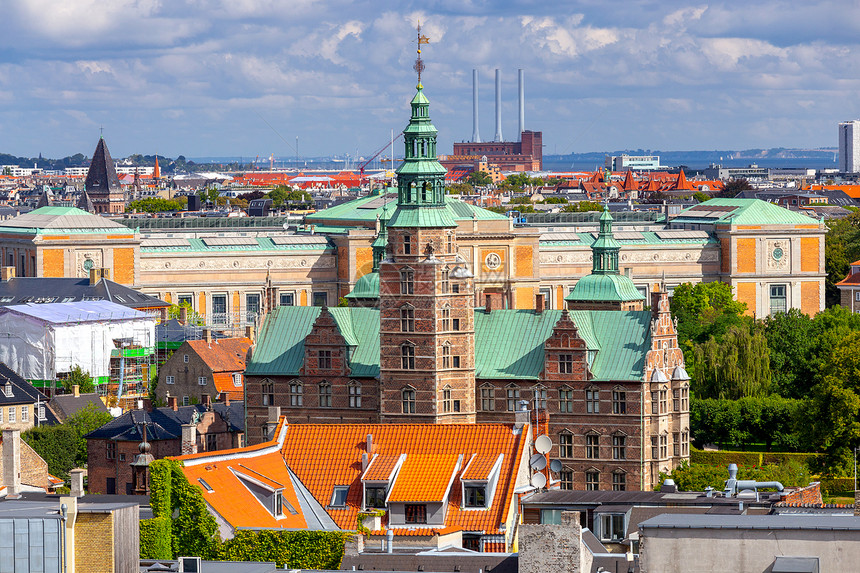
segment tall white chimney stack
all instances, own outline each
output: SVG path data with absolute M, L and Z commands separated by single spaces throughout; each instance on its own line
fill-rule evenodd
M 495 69 L 495 95 L 496 117 L 496 127 L 494 141 L 497 142 L 502 142 L 503 140 L 501 124 L 501 86 L 500 69 Z
M 481 140 L 479 132 L 479 117 L 478 94 L 478 74 L 477 69 L 473 69 L 473 132 L 471 141 L 474 143 L 481 143 Z
M 518 107 L 519 111 L 518 132 L 518 141 L 522 141 L 522 134 L 525 128 L 524 123 L 524 78 L 522 69 L 518 69 Z

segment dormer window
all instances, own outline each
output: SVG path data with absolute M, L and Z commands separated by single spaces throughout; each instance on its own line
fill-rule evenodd
M 335 486 L 333 492 L 330 505 L 333 507 L 346 507 L 347 495 L 349 490 L 349 486 Z
M 283 509 L 283 495 L 281 490 L 274 492 L 273 501 L 273 508 L 272 513 L 276 518 L 284 516 Z
M 470 508 L 486 508 L 486 484 L 470 484 L 464 486 L 464 506 Z
M 13 390 L 11 381 L 7 381 L 4 388 L 4 390 L 5 396 L 10 398 L 13 397 Z
M 378 509 L 386 507 L 385 501 L 386 499 L 386 487 L 383 485 L 367 485 L 365 488 L 365 508 L 376 508 Z

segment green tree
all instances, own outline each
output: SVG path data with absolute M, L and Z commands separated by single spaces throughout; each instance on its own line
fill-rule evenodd
M 746 304 L 734 300 L 732 296 L 732 286 L 720 282 L 696 283 L 683 283 L 674 289 L 671 301 L 671 311 L 678 321 L 678 339 L 683 348 L 687 342 L 700 343 L 705 341 L 711 336 L 720 336 L 731 326 L 745 322 L 743 315 L 747 308 Z
M 597 202 L 591 201 L 578 201 L 580 202 L 570 203 L 563 208 L 562 209 L 563 212 L 578 212 L 603 211 L 603 205 Z
M 703 397 L 736 399 L 746 396 L 763 396 L 769 393 L 771 385 L 770 361 L 767 340 L 760 325 L 747 322 L 730 326 L 720 338 L 711 335 L 706 342 L 693 345 L 692 353 L 686 353 L 688 366 L 691 366 L 692 388 L 698 396 Z
M 860 410 L 860 398 L 855 392 L 843 385 L 837 377 L 830 375 L 814 388 L 808 410 L 804 416 L 805 441 L 813 448 L 825 453 L 822 470 L 828 475 L 849 475 L 853 468 L 853 450 L 860 445 L 860 421 L 857 414 Z
M 168 318 L 171 319 L 179 320 L 181 316 L 181 312 L 183 308 L 186 310 L 187 323 L 191 325 L 201 326 L 204 325 L 204 320 L 202 316 L 194 310 L 190 303 L 186 301 L 178 305 L 171 305 L 168 309 Z
M 845 278 L 849 270 L 850 263 L 860 259 L 860 211 L 856 211 L 846 217 L 839 219 L 831 219 L 827 221 L 828 230 L 825 240 L 825 268 L 827 275 L 825 283 L 825 300 L 827 307 L 840 304 L 840 293 L 835 284 Z
M 469 195 L 474 193 L 474 189 L 471 184 L 465 183 L 454 183 L 447 186 L 447 191 L 449 194 L 462 195 Z
M 748 180 L 741 178 L 739 179 L 732 179 L 724 184 L 723 189 L 717 195 L 718 197 L 725 198 L 733 198 L 742 191 L 753 189 Z
M 711 197 L 705 193 L 700 191 L 697 191 L 697 192 L 693 194 L 693 199 L 697 201 L 698 203 L 702 203 L 707 201 L 711 199 Z
M 130 202 L 125 212 L 146 212 L 150 213 L 161 212 L 176 211 L 183 210 L 187 204 L 187 198 L 184 197 L 173 200 L 169 200 L 157 197 L 151 197 Z
M 94 404 L 88 404 L 87 406 L 65 420 L 65 424 L 74 429 L 77 436 L 77 464 L 81 467 L 87 463 L 87 445 L 85 435 L 99 428 L 112 420 L 112 416 L 107 412 L 98 410 Z
M 767 339 L 770 356 L 770 365 L 776 392 L 783 396 L 791 398 L 801 398 L 808 394 L 814 382 L 814 376 L 809 367 L 809 360 L 814 340 L 811 335 L 814 320 L 797 309 L 791 309 L 785 313 L 778 313 L 767 317 L 764 322 L 764 332 Z
M 74 384 L 75 385 L 79 386 L 79 393 L 93 393 L 95 390 L 95 386 L 92 378 L 88 372 L 83 370 L 80 365 L 75 365 L 71 370 L 68 376 L 62 380 L 62 386 L 67 393 L 72 392 Z
M 489 185 L 493 183 L 492 178 L 488 173 L 481 171 L 474 171 L 466 177 L 466 182 L 473 187 L 484 186 Z
M 567 204 L 568 202 L 567 198 L 561 197 L 547 197 L 543 202 L 543 203 L 548 204 Z
M 213 188 L 208 188 L 201 190 L 198 194 L 201 198 L 202 201 L 212 203 L 213 205 L 217 203 L 217 200 L 220 195 L 217 189 Z

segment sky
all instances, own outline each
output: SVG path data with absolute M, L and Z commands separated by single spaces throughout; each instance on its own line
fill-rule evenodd
M 517 137 L 517 68 L 525 71 L 525 127 L 542 132 L 546 154 L 629 149 L 691 150 L 837 146 L 837 122 L 860 117 L 860 5 L 857 0 L 804 2 L 767 0 L 696 3 L 665 1 L 428 0 L 424 2 L 348 0 L 0 0 L 4 22 L 0 42 L 0 154 L 55 157 L 93 152 L 101 130 L 114 157 L 138 154 L 295 158 L 297 136 L 300 156 L 348 155 L 370 156 L 405 127 L 416 82 L 414 70 L 416 23 L 431 40 L 422 50 L 426 66 L 422 82 L 439 135 L 439 153 L 450 152 L 452 142 L 468 140 L 472 135 L 471 69 L 479 69 L 480 132 L 485 141 L 494 135 L 494 68 L 502 70 L 502 134 L 510 141 Z

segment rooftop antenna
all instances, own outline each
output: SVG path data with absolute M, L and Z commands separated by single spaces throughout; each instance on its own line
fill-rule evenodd
M 425 68 L 424 62 L 421 57 L 421 44 L 429 44 L 429 38 L 421 34 L 420 19 L 417 26 L 417 58 L 413 68 L 417 72 L 418 80 L 418 88 L 422 88 L 421 79 L 421 75 Z

